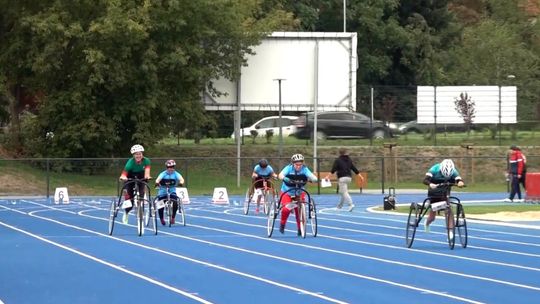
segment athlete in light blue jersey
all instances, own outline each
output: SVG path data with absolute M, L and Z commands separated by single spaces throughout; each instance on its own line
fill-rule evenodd
M 254 168 L 252 174 L 252 185 L 249 190 L 249 196 L 252 197 L 254 190 L 264 188 L 265 180 L 272 178 L 277 179 L 277 175 L 272 167 L 266 159 L 261 159 L 258 163 Z M 261 199 L 260 195 L 256 198 L 257 204 L 255 212 L 258 213 Z M 272 183 L 266 182 L 267 187 L 273 187 Z
M 163 200 L 167 199 L 167 188 L 169 188 L 170 198 L 173 203 L 172 213 L 171 224 L 175 224 L 175 218 L 178 208 L 178 197 L 176 193 L 176 186 L 183 186 L 184 182 L 184 178 L 182 176 L 179 172 L 175 170 L 176 162 L 173 160 L 169 160 L 165 162 L 166 170 L 162 171 L 157 177 L 155 182 L 157 187 L 159 187 L 157 196 L 157 200 Z M 158 211 L 161 223 L 165 225 L 166 223 L 164 219 L 164 208 L 160 208 Z
M 277 178 L 277 174 L 275 173 L 273 168 L 268 162 L 266 159 L 261 159 L 258 163 L 254 168 L 252 174 L 252 179 L 255 180 L 265 178 L 267 179 L 273 177 Z
M 284 233 L 285 226 L 291 210 L 286 207 L 288 203 L 293 202 L 290 194 L 294 192 L 294 191 L 287 192 L 291 189 L 295 189 L 297 186 L 293 181 L 303 181 L 305 183 L 300 188 L 303 189 L 306 181 L 316 182 L 318 181 L 317 177 L 312 173 L 308 167 L 304 165 L 304 158 L 302 154 L 294 154 L 291 158 L 291 164 L 285 166 L 279 174 L 279 179 L 283 180 L 280 193 L 282 210 L 281 213 L 280 232 Z M 300 235 L 300 223 L 299 219 L 298 208 L 294 208 L 298 231 L 298 235 Z M 302 191 L 301 199 L 305 201 L 305 192 Z

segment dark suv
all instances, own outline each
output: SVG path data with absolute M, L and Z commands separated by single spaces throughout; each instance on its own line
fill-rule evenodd
M 354 112 L 319 112 L 317 118 L 317 139 L 336 138 L 383 138 L 393 136 L 391 131 L 382 121 L 374 120 L 371 125 L 369 116 Z M 313 112 L 301 115 L 297 120 L 292 123 L 298 128 L 294 135 L 299 139 L 313 138 Z

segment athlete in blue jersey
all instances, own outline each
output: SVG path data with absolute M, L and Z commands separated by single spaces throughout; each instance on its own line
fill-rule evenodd
M 432 202 L 444 201 L 450 194 L 450 187 L 440 187 L 439 184 L 447 182 L 454 183 L 459 187 L 463 187 L 464 183 L 459 173 L 451 159 L 445 159 L 440 163 L 436 164 L 431 167 L 426 174 L 423 183 L 429 186 L 428 191 L 428 197 L 431 203 Z M 430 213 L 425 223 L 425 228 L 426 232 L 429 232 L 429 226 L 435 219 L 436 213 L 430 209 Z M 453 223 L 448 226 L 452 227 Z
M 249 190 L 249 195 L 251 198 L 255 189 L 260 189 L 264 188 L 264 180 L 267 180 L 271 178 L 277 179 L 277 175 L 272 167 L 266 159 L 261 159 L 258 163 L 254 168 L 252 174 L 252 184 Z M 257 204 L 255 212 L 258 213 L 260 204 L 261 197 L 259 195 L 256 200 Z M 267 183 L 268 188 L 272 186 L 271 183 Z
M 174 160 L 169 160 L 165 162 L 166 170 L 162 171 L 157 177 L 155 182 L 157 187 L 159 187 L 157 196 L 157 200 L 167 200 L 167 185 L 169 188 L 170 198 L 173 203 L 172 213 L 171 224 L 175 224 L 175 218 L 178 208 L 178 197 L 176 193 L 176 186 L 183 186 L 184 182 L 184 179 L 181 174 L 177 171 L 175 169 L 176 164 Z M 165 225 L 166 223 L 164 219 L 164 208 L 160 208 L 158 211 L 161 223 Z
M 317 177 L 310 171 L 308 167 L 304 165 L 304 158 L 302 154 L 294 154 L 291 158 L 291 164 L 287 165 L 279 174 L 279 179 L 283 180 L 280 193 L 282 209 L 280 227 L 280 232 L 284 233 L 285 226 L 291 210 L 287 208 L 288 203 L 292 202 L 292 197 L 289 195 L 295 191 L 288 192 L 288 190 L 296 188 L 296 184 L 292 181 L 301 181 L 308 182 L 306 181 L 316 182 L 318 181 Z M 298 212 L 298 208 L 294 208 L 298 231 L 298 235 L 300 235 L 300 224 Z M 301 197 L 305 202 L 305 192 L 302 192 Z M 304 185 L 300 188 L 303 189 Z

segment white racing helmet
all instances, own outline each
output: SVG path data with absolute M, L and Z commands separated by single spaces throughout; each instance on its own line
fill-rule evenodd
M 137 152 L 144 152 L 144 149 L 142 145 L 138 144 L 134 145 L 133 145 L 130 150 L 131 154 L 133 154 Z
M 440 164 L 440 170 L 442 174 L 445 178 L 450 178 L 454 171 L 455 167 L 453 161 L 450 159 L 444 159 Z
M 294 154 L 291 158 L 291 162 L 295 162 L 304 161 L 304 156 L 301 154 Z

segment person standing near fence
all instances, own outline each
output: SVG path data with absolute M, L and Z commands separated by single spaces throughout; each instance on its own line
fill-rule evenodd
M 523 162 L 523 168 L 521 177 L 519 180 L 520 184 L 522 185 L 524 190 L 526 190 L 526 184 L 527 166 L 527 160 L 525 155 L 518 146 L 517 148 L 518 150 L 521 154 L 521 155 Z
M 504 199 L 507 202 L 521 202 L 523 201 L 521 193 L 520 183 L 523 177 L 523 184 L 525 183 L 523 176 L 524 172 L 524 158 L 522 153 L 520 149 L 515 145 L 510 146 L 510 151 L 508 160 L 509 168 L 508 173 L 510 177 L 511 183 L 511 190 L 509 198 Z M 517 193 L 517 200 L 514 199 Z
M 339 157 L 335 159 L 330 174 L 325 177 L 325 180 L 329 178 L 331 174 L 336 174 L 338 179 L 338 188 L 340 196 L 340 200 L 337 206 L 338 210 L 342 208 L 345 203 L 349 206 L 348 211 L 352 211 L 355 206 L 349 193 L 348 187 L 352 180 L 352 171 L 357 175 L 359 179 L 363 181 L 363 177 L 360 172 L 355 166 L 348 154 L 347 148 L 339 148 Z

